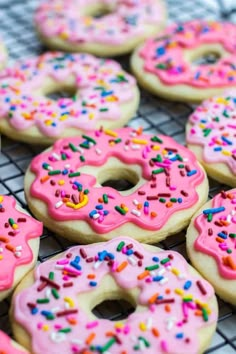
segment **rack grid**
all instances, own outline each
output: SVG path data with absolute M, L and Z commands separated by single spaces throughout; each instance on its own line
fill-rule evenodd
M 33 12 L 39 0 L 0 0 L 0 33 L 8 49 L 10 62 L 42 53 L 46 50 L 37 39 L 32 22 Z M 144 132 L 166 134 L 171 136 L 180 143 L 185 144 L 185 126 L 188 116 L 193 110 L 194 106 L 183 103 L 170 102 L 157 98 L 146 92 L 141 90 L 141 104 L 135 117 L 128 124 L 135 128 L 143 126 Z M 23 181 L 25 171 L 31 160 L 42 149 L 13 141 L 2 136 L 0 158 L 0 194 L 13 195 L 22 206 L 28 210 L 24 196 Z M 168 10 L 170 21 L 185 21 L 195 18 L 236 20 L 236 11 L 234 3 L 231 8 L 226 4 L 226 0 L 188 0 L 184 1 L 178 0 L 167 0 Z M 235 308 L 219 299 L 220 314 L 217 329 L 210 347 L 206 353 L 230 354 L 236 352 L 236 336 L 235 332 L 236 318 L 236 312 Z M 58 237 L 48 230 L 44 228 L 38 260 L 42 262 L 64 250 L 72 245 L 68 240 Z M 119 302 L 114 309 L 114 304 L 108 304 L 104 307 L 99 307 L 96 311 L 97 316 L 116 320 L 126 316 L 132 309 L 123 302 Z M 178 236 L 172 236 L 157 245 L 163 248 L 175 250 L 181 253 L 186 257 L 185 240 L 185 233 L 181 232 Z M 0 302 L 0 328 L 11 335 L 8 313 L 10 304 L 10 299 Z M 209 197 L 212 197 L 222 189 L 229 188 L 210 180 L 210 190 Z M 127 70 L 128 68 L 128 57 L 117 58 Z

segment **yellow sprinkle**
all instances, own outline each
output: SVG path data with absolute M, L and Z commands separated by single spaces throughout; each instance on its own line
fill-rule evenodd
M 220 104 L 227 105 L 228 103 L 228 102 L 225 98 L 221 97 L 220 97 L 215 101 L 218 103 L 222 103 Z
M 118 137 L 118 133 L 117 133 L 114 131 L 107 129 L 105 129 L 104 132 L 105 134 L 113 137 Z
M 222 150 L 222 154 L 223 154 L 227 156 L 231 156 L 233 154 L 231 152 L 226 150 Z
M 139 139 L 133 138 L 131 141 L 136 144 L 146 145 L 147 144 L 147 140 L 143 139 Z
M 2 203 L 4 198 L 2 198 L 4 197 L 0 195 L 0 203 Z
M 201 307 L 203 307 L 207 309 L 208 308 L 209 310 L 209 307 L 207 303 L 205 303 L 201 302 L 198 298 L 197 300 L 196 298 L 195 303 Z
M 114 327 L 116 328 L 120 328 L 121 330 L 124 326 L 124 324 L 120 322 L 116 323 L 115 323 Z
M 68 119 L 69 116 L 68 115 L 64 115 L 59 118 L 60 121 L 64 121 L 64 120 Z
M 68 33 L 65 32 L 61 32 L 60 35 L 61 38 L 64 39 L 68 39 L 69 37 Z
M 45 120 L 45 124 L 48 126 L 49 126 L 54 122 L 51 120 Z
M 172 267 L 171 272 L 177 276 L 181 273 L 180 272 L 177 268 L 173 268 Z
M 65 181 L 63 180 L 59 180 L 58 182 L 58 186 L 59 185 L 61 186 L 65 184 Z
M 25 119 L 30 119 L 31 117 L 31 115 L 27 112 L 23 112 L 22 115 Z
M 140 330 L 145 331 L 147 330 L 147 327 L 145 323 L 144 322 L 140 322 L 139 326 Z
M 152 150 L 160 150 L 160 146 L 158 145 L 153 145 L 152 148 Z
M 3 255 L 0 255 L 0 260 L 4 259 L 3 258 Z
M 184 296 L 184 291 L 182 289 L 178 288 L 176 288 L 175 291 L 175 293 L 182 296 L 183 294 Z
M 89 118 L 91 121 L 94 117 L 94 113 L 89 113 Z
M 110 102 L 118 101 L 118 98 L 115 96 L 109 96 L 105 98 L 105 101 Z
M 70 297 L 65 297 L 64 300 L 67 304 L 68 303 L 71 308 L 75 306 L 74 300 Z
M 162 154 L 164 155 L 168 154 L 168 151 L 164 149 L 163 148 Z
M 192 300 L 193 298 L 194 297 L 190 294 L 189 294 L 185 296 L 183 296 L 183 300 Z
M 18 225 L 17 224 L 13 224 L 12 227 L 14 230 L 18 229 Z
M 45 324 L 42 326 L 42 330 L 44 331 L 48 331 L 49 329 L 49 325 Z
M 205 127 L 205 124 L 201 123 L 200 125 L 199 123 L 199 127 L 202 129 L 206 128 Z

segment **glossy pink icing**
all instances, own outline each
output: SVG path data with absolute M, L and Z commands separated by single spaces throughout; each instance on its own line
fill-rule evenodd
M 128 222 L 133 223 L 147 230 L 157 230 L 162 228 L 174 213 L 194 206 L 198 200 L 196 189 L 204 179 L 204 173 L 199 167 L 195 157 L 191 151 L 180 145 L 171 138 L 166 136 L 154 137 L 149 134 L 144 134 L 137 130 L 128 127 L 111 131 L 107 130 L 90 132 L 85 136 L 62 139 L 56 142 L 51 150 L 42 153 L 33 159 L 30 169 L 36 176 L 31 186 L 30 191 L 31 196 L 42 200 L 46 203 L 49 215 L 55 220 L 83 220 L 89 223 L 93 230 L 99 234 L 108 232 Z M 95 186 L 96 180 L 94 176 L 83 173 L 79 176 L 70 177 L 69 173 L 79 171 L 82 166 L 100 166 L 104 171 L 107 160 L 111 157 L 115 157 L 127 165 L 138 164 L 142 170 L 142 176 L 146 182 L 131 193 L 125 196 L 116 190 L 110 187 Z M 125 215 L 116 210 L 122 207 Z M 51 176 L 51 170 L 60 172 Z M 161 138 L 162 143 L 155 141 Z M 77 151 L 73 153 L 73 146 Z M 83 206 L 76 210 L 76 206 Z M 107 195 L 107 200 L 102 199 Z M 78 201 L 73 201 L 74 196 Z
M 82 130 L 91 130 L 97 125 L 99 120 L 119 120 L 121 117 L 121 104 L 131 102 L 134 97 L 135 79 L 124 71 L 118 63 L 109 59 L 99 59 L 93 56 L 86 54 L 68 54 L 56 52 L 49 52 L 38 57 L 16 64 L 14 67 L 6 69 L 1 75 L 0 84 L 0 118 L 8 119 L 9 123 L 16 129 L 20 131 L 24 130 L 35 125 L 46 136 L 53 137 L 59 135 L 65 129 L 69 127 L 78 128 Z M 57 101 L 35 93 L 44 86 L 48 76 L 61 85 L 66 83 L 69 77 L 74 77 L 74 85 L 78 92 L 76 98 L 61 98 Z
M 12 341 L 11 340 L 4 332 L 0 331 L 0 354 L 24 354 L 27 352 L 16 348 L 12 345 Z
M 212 200 L 212 208 L 224 207 L 224 210 L 213 214 L 213 218 L 211 222 L 208 221 L 207 216 L 202 213 L 196 218 L 194 224 L 199 233 L 198 237 L 195 241 L 194 246 L 197 251 L 204 253 L 212 257 L 216 260 L 219 273 L 223 278 L 230 279 L 236 279 L 236 232 L 235 234 L 236 226 L 236 189 L 232 189 L 232 190 L 218 194 Z M 209 229 L 212 230 L 209 235 Z M 228 263 L 230 258 L 232 262 Z
M 189 120 L 191 127 L 187 135 L 187 142 L 190 144 L 199 145 L 203 148 L 202 157 L 203 161 L 211 164 L 220 162 L 226 164 L 235 176 L 236 174 L 236 90 L 226 91 L 223 95 L 214 97 L 204 101 L 202 105 L 198 107 L 190 117 Z
M 42 223 L 36 220 L 30 216 L 16 209 L 16 200 L 12 197 L 0 195 L 0 265 L 1 269 L 0 276 L 0 291 L 4 291 L 10 289 L 13 284 L 14 274 L 16 267 L 32 262 L 33 256 L 32 251 L 28 244 L 28 240 L 41 236 L 42 232 Z M 9 220 L 10 218 L 14 220 L 16 226 L 10 224 Z
M 147 40 L 140 50 L 139 54 L 144 61 L 144 70 L 153 74 L 159 78 L 164 84 L 169 85 L 184 84 L 196 87 L 203 88 L 226 87 L 235 86 L 236 82 L 236 70 L 235 66 L 236 58 L 236 25 L 231 23 L 223 23 L 198 20 L 194 20 L 189 22 L 172 25 L 164 32 L 162 37 Z M 187 49 L 193 51 L 205 44 L 221 44 L 226 52 L 226 55 L 218 60 L 215 64 L 199 65 L 192 64 L 184 58 L 184 54 Z
M 199 352 L 199 339 L 197 334 L 198 330 L 216 321 L 216 313 L 212 313 L 208 303 L 214 294 L 212 286 L 202 278 L 190 275 L 186 261 L 179 253 L 169 251 L 153 252 L 148 251 L 140 244 L 128 237 L 119 237 L 108 242 L 83 247 L 79 246 L 71 248 L 56 260 L 50 260 L 42 264 L 35 270 L 35 283 L 29 288 L 24 290 L 14 298 L 14 316 L 16 321 L 26 329 L 32 340 L 31 345 L 34 352 L 38 354 L 45 353 L 83 353 L 87 350 L 94 348 L 91 352 L 99 353 L 103 352 L 115 354 L 136 352 L 135 347 L 143 350 L 147 353 L 186 353 L 191 351 L 192 354 Z M 140 312 L 135 312 L 126 319 L 118 322 L 112 322 L 106 319 L 93 319 L 79 304 L 79 294 L 87 292 L 89 296 L 93 296 L 93 290 L 107 274 L 111 275 L 121 289 L 129 290 L 135 288 L 140 288 L 140 293 L 137 299 L 137 304 L 146 307 Z M 194 315 L 197 309 L 201 311 L 203 305 L 207 313 L 205 321 L 202 316 Z M 106 350 L 102 350 L 110 339 L 113 343 Z M 48 299 L 48 303 L 40 304 L 38 299 Z M 85 341 L 93 334 L 93 338 L 88 345 Z M 54 280 L 50 284 L 41 276 Z M 71 314 L 66 313 L 62 314 L 66 310 L 73 310 Z M 125 264 L 124 268 L 120 271 L 121 264 Z M 188 304 L 183 300 L 190 298 Z M 204 290 L 200 291 L 199 282 Z M 151 266 L 157 269 L 147 270 Z M 91 274 L 95 277 L 90 281 Z M 110 336 L 105 334 L 110 331 Z M 66 327 L 66 333 L 62 333 Z M 57 290 L 55 295 L 55 285 Z M 51 315 L 51 319 L 46 318 Z
M 145 34 L 147 24 L 157 26 L 157 31 L 159 25 L 163 23 L 163 17 L 165 17 L 165 12 L 163 7 L 163 3 L 157 0 L 101 0 L 97 1 L 93 0 L 69 0 L 65 1 L 59 0 L 52 0 L 41 3 L 36 12 L 35 20 L 37 27 L 44 37 L 57 37 L 70 43 L 83 44 L 88 43 L 122 45 L 138 36 Z M 112 12 L 99 18 L 81 14 L 81 8 L 86 9 L 99 3 L 108 8 L 115 9 Z

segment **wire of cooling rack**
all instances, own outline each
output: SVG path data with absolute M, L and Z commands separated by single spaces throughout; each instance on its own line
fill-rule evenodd
M 32 22 L 32 14 L 39 0 L 0 0 L 0 34 L 8 48 L 10 62 L 27 57 L 39 54 L 45 50 L 36 37 Z M 128 124 L 136 128 L 141 125 L 146 132 L 166 134 L 171 136 L 181 144 L 185 144 L 185 126 L 188 116 L 194 110 L 191 105 L 183 103 L 168 102 L 153 96 L 145 91 L 141 91 L 141 104 L 135 117 Z M 24 208 L 28 209 L 24 196 L 23 181 L 25 171 L 33 156 L 40 152 L 38 148 L 12 141 L 2 136 L 0 159 L 0 194 L 12 194 Z M 227 0 L 185 0 L 167 0 L 170 21 L 184 21 L 196 18 L 236 20 L 236 11 L 234 1 L 229 0 L 234 5 L 230 8 L 226 6 Z M 220 314 L 217 329 L 210 347 L 206 353 L 229 354 L 236 352 L 236 337 L 235 333 L 236 317 L 236 312 L 234 308 L 219 299 Z M 41 241 L 40 250 L 38 260 L 42 262 L 69 247 L 71 243 L 65 239 L 57 237 L 45 228 Z M 116 307 L 116 311 L 107 303 L 106 310 L 98 308 L 96 314 L 101 317 L 118 320 L 134 310 L 121 301 Z M 173 236 L 158 245 L 163 248 L 175 250 L 186 256 L 184 231 L 178 237 Z M 11 334 L 8 318 L 10 299 L 0 302 L 0 328 Z M 223 188 L 227 190 L 227 186 L 223 186 L 210 180 L 210 190 L 209 197 L 213 197 Z M 121 64 L 128 69 L 128 58 L 121 58 Z

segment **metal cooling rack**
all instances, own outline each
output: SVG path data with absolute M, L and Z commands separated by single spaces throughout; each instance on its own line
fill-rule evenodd
M 39 54 L 45 50 L 40 44 L 35 34 L 32 22 L 32 15 L 38 0 L 0 0 L 0 34 L 8 48 L 11 63 L 21 58 Z M 162 100 L 142 91 L 141 104 L 136 115 L 128 124 L 136 128 L 142 124 L 145 132 L 167 134 L 173 137 L 180 143 L 185 144 L 185 126 L 187 118 L 194 108 L 190 104 L 169 102 Z M 0 194 L 12 194 L 23 207 L 27 209 L 27 205 L 24 197 L 23 182 L 25 171 L 33 156 L 41 151 L 38 148 L 12 141 L 2 136 L 2 150 L 0 154 Z M 170 21 L 184 21 L 196 18 L 236 20 L 235 0 L 167 0 Z M 219 300 L 220 314 L 218 326 L 208 353 L 231 354 L 236 352 L 236 335 L 235 331 L 236 319 L 236 310 L 231 306 Z M 45 228 L 41 241 L 39 256 L 40 263 L 71 246 L 69 242 L 62 238 L 56 236 Z M 98 309 L 96 314 L 101 317 L 117 320 L 127 315 L 132 309 L 122 301 L 115 307 L 110 304 Z M 159 244 L 162 248 L 176 250 L 186 256 L 184 231 L 178 237 L 174 236 Z M 0 329 L 11 334 L 8 314 L 10 298 L 0 303 Z M 211 181 L 209 197 L 214 197 L 222 188 L 227 189 L 227 187 Z M 128 58 L 122 58 L 121 62 L 128 69 Z

